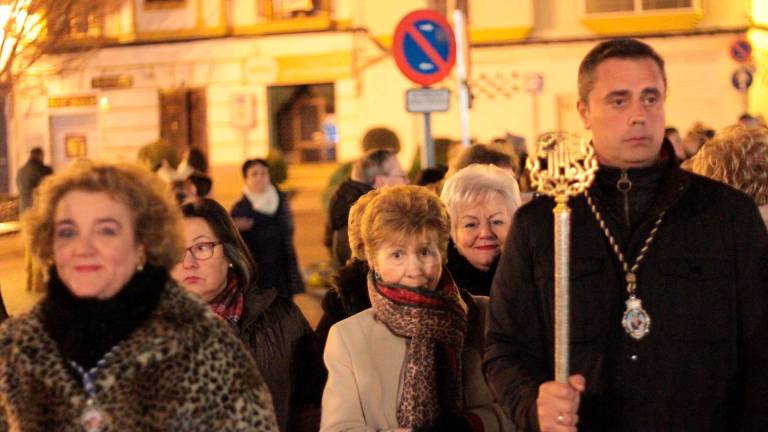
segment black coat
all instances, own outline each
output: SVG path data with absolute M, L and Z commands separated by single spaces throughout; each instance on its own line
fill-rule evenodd
M 348 236 L 348 218 L 351 206 L 363 195 L 372 190 L 373 187 L 367 184 L 348 179 L 339 185 L 332 198 L 329 206 L 328 221 L 326 229 L 326 235 L 330 241 L 330 253 L 332 266 L 337 269 L 343 267 L 351 256 L 351 253 Z
M 315 330 L 321 349 L 324 350 L 330 328 L 336 323 L 371 307 L 370 299 L 368 294 L 367 279 L 369 268 L 367 261 L 353 259 L 335 273 L 331 281 L 332 287 L 326 293 L 321 303 L 323 314 Z
M 29 159 L 27 163 L 22 166 L 17 173 L 16 178 L 16 183 L 20 194 L 19 209 L 21 211 L 25 210 L 32 205 L 33 193 L 35 189 L 45 177 L 52 174 L 52 169 L 36 159 Z
M 660 209 L 668 211 L 645 260 L 638 269 L 638 296 L 652 319 L 651 332 L 638 342 L 628 336 L 620 324 L 627 296 L 622 269 L 583 197 L 572 198 L 571 277 L 571 372 L 585 375 L 587 384 L 580 406 L 580 431 L 709 431 L 768 430 L 768 310 L 768 236 L 755 205 L 747 196 L 722 184 L 682 171 L 671 162 L 660 181 L 651 210 L 642 218 L 623 249 L 632 264 Z M 488 345 L 483 369 L 508 415 L 525 430 L 537 428 L 536 401 L 539 384 L 553 379 L 554 318 L 553 313 L 553 199 L 539 198 L 518 210 L 492 288 L 486 331 Z M 606 218 L 615 231 L 616 222 Z
M 452 276 L 457 286 L 461 287 L 473 295 L 489 296 L 493 278 L 499 261 L 499 257 L 490 265 L 488 271 L 481 270 L 473 266 L 457 249 L 453 241 L 449 241 L 446 267 Z
M 298 262 L 293 239 L 294 228 L 293 217 L 286 195 L 278 190 L 279 204 L 275 214 L 269 215 L 255 211 L 250 202 L 245 196 L 235 204 L 230 213 L 233 218 L 246 218 L 253 221 L 252 228 L 240 232 L 256 263 L 258 276 L 257 285 L 265 289 L 275 289 L 280 296 L 291 298 L 295 294 L 305 292 L 304 283 L 298 266 Z
M 318 423 L 311 430 L 319 428 L 319 413 L 321 397 L 327 375 L 314 333 L 303 315 L 291 300 L 276 295 L 274 290 L 260 290 L 255 285 L 245 292 L 245 304 L 238 331 L 241 338 L 255 359 L 258 367 L 271 393 L 278 424 L 281 431 L 296 430 L 298 424 L 307 424 L 307 417 L 317 416 Z

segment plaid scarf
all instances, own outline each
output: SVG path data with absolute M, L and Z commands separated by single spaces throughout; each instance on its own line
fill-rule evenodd
M 233 272 L 229 272 L 226 288 L 209 303 L 209 306 L 216 316 L 226 321 L 234 327 L 237 327 L 239 321 L 242 315 L 244 306 L 244 296 L 243 291 L 239 286 L 239 279 Z
M 421 288 L 411 288 L 400 285 L 383 283 L 371 270 L 369 274 L 368 289 L 375 317 L 386 325 L 395 335 L 410 339 L 407 347 L 404 384 L 396 415 L 399 426 L 409 428 L 431 427 L 441 415 L 461 412 L 463 407 L 461 354 L 468 325 L 467 316 L 467 306 L 462 300 L 458 289 L 449 274 L 445 270 L 436 290 Z

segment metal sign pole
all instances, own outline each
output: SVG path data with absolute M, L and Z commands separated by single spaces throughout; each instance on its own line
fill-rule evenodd
M 432 139 L 431 126 L 431 118 L 429 112 L 424 112 L 424 143 L 421 154 L 421 167 L 422 169 L 434 167 L 435 163 L 435 157 L 434 144 Z
M 467 148 L 470 144 L 469 101 L 469 91 L 467 83 L 467 71 L 465 47 L 465 30 L 463 13 L 459 8 L 454 11 L 454 22 L 456 42 L 456 51 L 459 94 L 459 109 L 462 140 L 462 145 Z

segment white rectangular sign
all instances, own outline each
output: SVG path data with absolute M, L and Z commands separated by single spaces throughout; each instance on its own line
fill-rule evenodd
M 444 112 L 449 110 L 450 93 L 448 89 L 418 88 L 420 89 L 411 89 L 406 92 L 406 108 L 408 112 L 415 113 L 438 112 Z

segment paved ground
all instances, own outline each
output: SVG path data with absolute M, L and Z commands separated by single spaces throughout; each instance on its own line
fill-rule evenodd
M 287 190 L 293 191 L 291 202 L 296 224 L 295 242 L 301 266 L 310 270 L 324 265 L 328 258 L 326 250 L 322 243 L 325 221 L 325 215 L 321 208 L 320 195 L 328 177 L 334 168 L 334 165 L 304 165 L 290 168 L 289 179 L 284 186 Z M 21 237 L 18 233 L 0 234 L 0 288 L 8 311 L 12 316 L 30 309 L 39 298 L 39 294 L 27 292 L 25 288 L 24 253 Z M 239 198 L 241 186 L 239 167 L 221 167 L 213 171 L 216 198 L 227 208 Z M 295 301 L 314 327 L 322 314 L 318 303 L 323 293 L 322 288 L 309 287 L 308 293 L 296 296 Z

